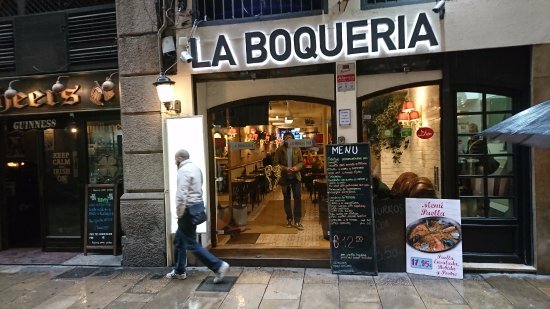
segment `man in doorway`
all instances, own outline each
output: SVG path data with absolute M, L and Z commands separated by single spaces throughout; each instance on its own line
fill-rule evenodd
M 199 167 L 192 162 L 188 151 L 184 149 L 179 149 L 175 155 L 175 162 L 178 169 L 177 178 L 176 201 L 176 211 L 178 219 L 178 228 L 175 235 L 174 242 L 176 261 L 172 271 L 166 275 L 167 278 L 185 280 L 186 276 L 185 270 L 187 262 L 187 249 L 191 252 L 207 267 L 215 273 L 214 283 L 220 283 L 229 269 L 229 264 L 221 260 L 213 255 L 199 244 L 196 240 L 196 225 L 192 224 L 191 217 L 186 209 L 193 204 L 199 204 L 204 208 L 204 203 L 202 195 L 203 176 Z
M 303 166 L 303 159 L 300 147 L 289 147 L 288 141 L 294 139 L 294 135 L 290 132 L 286 132 L 283 136 L 283 145 L 278 148 L 275 153 L 273 163 L 274 166 L 279 166 L 281 170 L 281 177 L 279 181 L 282 190 L 284 201 L 284 208 L 287 220 L 287 227 L 291 227 L 293 226 L 300 230 L 304 229 L 301 223 L 302 212 L 301 207 L 301 175 L 300 171 Z M 291 206 L 291 191 L 294 202 L 294 210 Z

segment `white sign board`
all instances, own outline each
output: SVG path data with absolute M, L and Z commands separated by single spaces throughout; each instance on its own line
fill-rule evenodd
M 356 78 L 355 63 L 338 63 L 337 66 L 337 91 L 339 92 L 354 91 L 355 89 Z
M 165 158 L 168 168 L 167 168 L 169 187 L 169 198 L 171 222 L 171 230 L 173 234 L 177 229 L 175 194 L 177 185 L 177 168 L 174 156 L 179 149 L 185 149 L 189 152 L 191 160 L 201 169 L 203 176 L 203 198 L 207 214 L 209 213 L 208 202 L 208 192 L 207 188 L 208 184 L 206 165 L 206 154 L 203 127 L 203 116 L 196 116 L 194 117 L 186 117 L 170 118 L 166 119 L 167 152 L 165 152 Z M 197 226 L 197 233 L 207 233 L 206 222 Z
M 307 147 L 313 147 L 314 145 L 313 140 L 311 139 L 300 139 L 298 140 L 292 139 L 286 141 L 289 147 L 295 147 L 293 148 L 300 147 L 300 148 Z
M 461 215 L 460 210 L 460 201 L 451 199 L 416 199 L 406 198 L 406 267 L 408 273 L 412 273 L 426 275 L 459 279 L 463 279 L 462 242 Z
M 249 149 L 251 150 L 255 149 L 255 144 L 252 142 L 235 142 L 231 141 L 230 144 L 230 149 L 233 150 L 245 150 Z

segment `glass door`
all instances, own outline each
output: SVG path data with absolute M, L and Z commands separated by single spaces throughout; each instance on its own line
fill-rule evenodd
M 80 249 L 82 245 L 82 231 L 83 187 L 82 180 L 83 167 L 77 146 L 79 133 L 76 126 L 63 129 L 47 129 L 43 131 L 44 169 L 44 193 L 45 231 L 45 239 L 44 250 L 49 251 L 56 251 L 64 249 Z
M 479 92 L 456 92 L 457 132 L 458 149 L 457 158 L 457 178 L 459 197 L 461 201 L 465 260 L 479 261 L 525 263 L 523 232 L 526 222 L 523 214 L 525 210 L 519 202 L 517 193 L 519 174 L 518 164 L 522 164 L 518 154 L 518 147 L 511 144 L 494 140 L 488 141 L 478 133 L 504 120 L 512 115 L 513 103 L 512 97 L 495 94 Z

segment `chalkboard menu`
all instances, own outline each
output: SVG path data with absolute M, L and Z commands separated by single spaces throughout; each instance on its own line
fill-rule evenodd
M 358 144 L 326 145 L 327 185 L 329 209 L 329 221 L 331 256 L 331 268 L 333 273 L 344 274 L 362 274 L 377 275 L 377 269 L 375 249 L 374 226 L 370 165 L 370 157 L 369 144 Z
M 86 255 L 88 249 L 113 249 L 113 254 L 116 255 L 116 243 L 117 235 L 116 230 L 117 226 L 118 200 L 116 185 L 112 184 L 88 184 L 86 190 L 85 225 L 85 234 L 86 238 L 84 248 L 84 254 Z
M 378 270 L 382 272 L 406 272 L 405 231 L 405 198 L 396 198 L 394 199 L 374 199 L 374 210 L 376 241 L 377 263 Z

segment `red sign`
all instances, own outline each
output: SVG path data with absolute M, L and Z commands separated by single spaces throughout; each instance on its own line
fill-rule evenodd
M 434 130 L 428 127 L 420 127 L 416 132 L 417 137 L 421 138 L 422 139 L 427 139 L 431 138 L 434 134 Z

